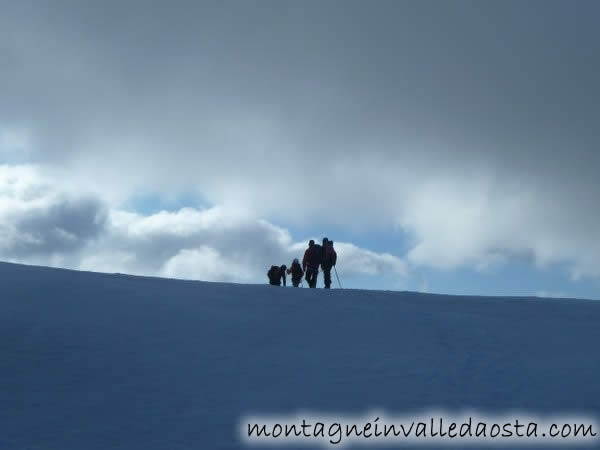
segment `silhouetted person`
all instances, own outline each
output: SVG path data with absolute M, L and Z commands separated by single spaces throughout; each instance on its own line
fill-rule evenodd
M 321 246 L 314 243 L 314 239 L 309 241 L 309 246 L 305 252 L 303 260 L 302 267 L 305 272 L 305 278 L 310 288 L 316 288 L 319 266 L 321 262 L 322 257 L 321 250 Z
M 283 286 L 286 287 L 286 268 L 285 264 L 280 267 L 273 265 L 267 273 L 270 285 L 281 286 L 281 282 L 283 279 Z
M 331 271 L 332 267 L 336 265 L 337 259 L 337 254 L 333 247 L 333 241 L 323 241 L 325 246 L 323 259 L 321 265 L 324 275 L 324 280 L 325 288 L 329 289 L 331 285 Z
M 289 269 L 287 269 L 287 274 L 291 274 L 292 279 L 292 283 L 294 287 L 298 287 L 304 274 L 304 272 L 297 258 L 294 258 L 294 259 Z

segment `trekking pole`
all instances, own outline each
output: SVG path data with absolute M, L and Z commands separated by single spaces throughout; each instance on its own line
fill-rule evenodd
M 334 269 L 338 283 L 340 287 L 340 289 L 343 289 L 338 275 L 336 267 L 334 265 Z

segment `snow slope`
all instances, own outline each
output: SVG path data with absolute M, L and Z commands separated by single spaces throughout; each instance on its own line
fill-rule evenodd
M 238 422 L 246 412 L 292 413 L 299 410 L 361 414 L 373 407 L 396 413 L 427 408 L 461 409 L 466 407 L 492 411 L 523 409 L 545 413 L 600 413 L 600 354 L 600 302 L 556 299 L 459 297 L 402 292 L 315 290 L 186 281 L 84 272 L 0 263 L 0 449 L 70 450 L 117 449 L 221 449 L 246 448 L 237 435 Z

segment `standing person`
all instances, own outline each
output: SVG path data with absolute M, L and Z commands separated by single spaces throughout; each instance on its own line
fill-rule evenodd
M 336 265 L 337 259 L 337 254 L 333 247 L 333 241 L 328 240 L 326 243 L 323 260 L 321 265 L 324 275 L 324 280 L 325 288 L 329 289 L 331 285 L 331 271 L 332 267 Z
M 305 272 L 305 278 L 310 288 L 316 288 L 319 266 L 320 265 L 322 256 L 321 251 L 321 246 L 314 243 L 314 240 L 309 240 L 309 247 L 306 249 L 303 260 L 302 267 Z
M 292 283 L 294 287 L 298 287 L 304 274 L 304 272 L 299 262 L 298 258 L 294 258 L 294 259 L 289 269 L 287 269 L 287 274 L 291 274 L 292 279 Z
M 283 279 L 283 286 L 286 287 L 286 268 L 285 264 L 280 267 L 273 265 L 267 273 L 269 280 L 269 284 L 275 286 L 281 286 L 281 282 Z

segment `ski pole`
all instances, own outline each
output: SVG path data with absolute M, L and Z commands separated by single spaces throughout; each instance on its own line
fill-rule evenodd
M 334 269 L 338 283 L 340 287 L 340 289 L 343 289 L 338 275 L 336 267 L 334 265 Z

